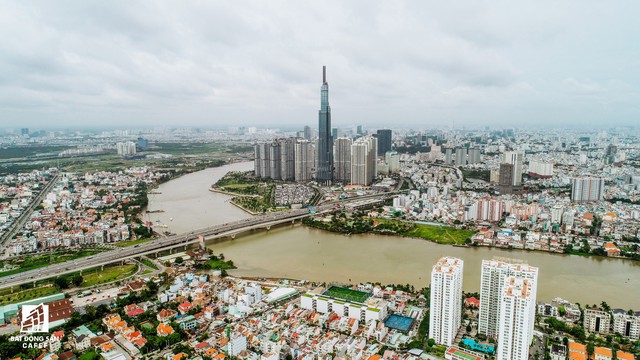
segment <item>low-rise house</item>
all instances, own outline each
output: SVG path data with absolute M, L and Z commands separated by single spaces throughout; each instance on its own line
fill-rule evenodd
M 157 315 L 157 320 L 162 323 L 166 323 L 170 322 L 172 318 L 176 316 L 178 313 L 177 311 L 170 309 L 162 309 Z

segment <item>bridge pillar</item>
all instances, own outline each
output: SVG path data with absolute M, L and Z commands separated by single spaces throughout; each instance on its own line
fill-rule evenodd
M 36 282 L 34 279 L 33 284 L 34 288 L 36 286 Z
M 187 245 L 184 245 L 184 249 L 186 252 L 187 248 Z
M 101 271 L 104 271 L 104 265 L 105 264 L 101 265 Z
M 172 254 L 173 248 L 170 248 L 170 254 Z
M 123 259 L 121 262 L 121 266 L 123 266 L 125 261 Z

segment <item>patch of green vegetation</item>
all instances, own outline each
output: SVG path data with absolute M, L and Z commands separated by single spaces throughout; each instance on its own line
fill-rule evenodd
M 426 239 L 441 244 L 464 245 L 476 231 L 470 230 L 458 229 L 445 226 L 428 225 L 392 219 L 373 219 L 360 215 L 350 218 L 343 213 L 334 213 L 329 222 L 317 220 L 313 218 L 305 218 L 301 221 L 306 225 L 334 232 L 353 234 L 372 232 L 383 234 L 401 235 L 406 236 Z
M 128 264 L 126 265 L 105 267 L 103 271 L 99 268 L 87 271 L 83 271 L 83 281 L 80 287 L 88 287 L 113 281 L 124 279 L 134 274 L 138 269 L 137 265 Z
M 211 260 L 207 260 L 204 264 L 206 264 L 206 268 L 214 270 L 220 270 L 235 269 L 236 267 L 231 260 L 227 261 L 216 259 L 209 259 Z
M 466 179 L 472 178 L 473 179 L 479 179 L 488 182 L 490 181 L 490 171 L 488 170 L 466 169 L 462 169 L 463 178 Z
M 153 240 L 152 238 L 144 238 L 140 239 L 127 241 L 117 242 L 115 245 L 119 247 L 126 247 L 144 243 Z
M 443 226 L 438 226 L 422 224 L 415 224 L 415 227 L 411 230 L 404 233 L 406 236 L 422 238 L 433 241 L 440 244 L 447 244 L 464 245 L 467 239 L 468 239 L 476 232 L 471 230 L 466 230 Z
M 37 155 L 42 155 L 49 154 L 57 156 L 58 153 L 71 148 L 68 146 L 18 146 L 12 147 L 0 148 L 0 159 L 28 158 L 33 157 Z
M 222 152 L 226 150 L 225 145 L 218 143 L 155 143 L 149 150 L 151 151 L 174 155 L 195 155 Z
M 158 267 L 151 261 L 147 259 L 142 259 L 141 262 L 143 264 L 150 268 L 155 269 L 153 270 L 158 270 Z
M 78 252 L 67 251 L 44 255 L 40 255 L 24 257 L 14 258 L 10 260 L 11 263 L 19 266 L 19 268 L 10 271 L 0 272 L 0 277 L 8 276 L 22 272 L 47 266 L 53 264 L 65 262 L 97 254 L 101 252 L 101 250 L 82 250 Z
M 141 274 L 142 275 L 146 275 L 152 273 L 153 271 L 149 269 L 145 269 Z
M 328 296 L 332 298 L 341 299 L 347 301 L 354 301 L 360 303 L 362 303 L 372 295 L 365 292 L 354 290 L 347 288 L 335 286 L 332 286 L 324 292 L 323 291 L 323 295 Z
M 24 290 L 18 290 L 11 294 L 10 292 L 0 296 L 0 306 L 10 304 L 39 298 L 54 294 L 61 292 L 60 290 L 54 286 L 42 286 L 38 287 Z

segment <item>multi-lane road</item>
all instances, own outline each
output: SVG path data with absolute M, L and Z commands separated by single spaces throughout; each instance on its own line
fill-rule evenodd
M 145 255 L 158 253 L 176 248 L 185 248 L 189 245 L 197 242 L 200 235 L 210 239 L 232 235 L 252 229 L 267 228 L 274 225 L 294 221 L 310 215 L 309 210 L 305 209 L 285 211 L 269 215 L 258 216 L 247 219 L 201 229 L 182 234 L 159 238 L 155 240 L 129 247 L 108 251 L 91 256 L 23 272 L 9 276 L 0 277 L 0 289 L 37 281 L 75 272 L 106 265 Z M 341 202 L 352 207 L 366 206 L 379 201 L 386 196 L 375 197 L 361 198 Z M 317 206 L 315 209 L 318 214 L 335 211 L 341 205 L 333 204 Z

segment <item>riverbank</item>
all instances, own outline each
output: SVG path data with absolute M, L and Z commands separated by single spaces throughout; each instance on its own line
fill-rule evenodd
M 325 218 L 318 220 L 311 218 L 307 218 L 303 219 L 303 223 L 308 226 L 328 231 L 350 235 L 370 233 L 382 235 L 389 235 L 402 236 L 427 240 L 440 244 L 446 244 L 466 247 L 471 244 L 471 238 L 476 232 L 474 231 L 454 228 L 445 226 L 423 224 L 398 220 L 382 219 L 375 219 L 363 217 L 348 217 L 343 213 L 337 213 L 332 215 L 328 222 Z

